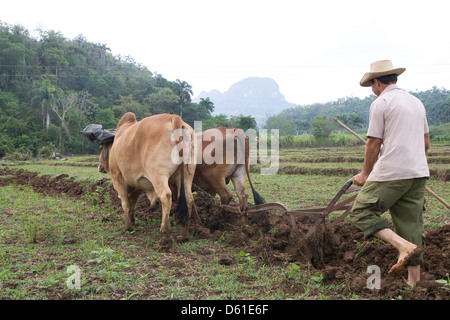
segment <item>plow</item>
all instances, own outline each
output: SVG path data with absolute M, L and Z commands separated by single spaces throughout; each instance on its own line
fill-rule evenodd
M 352 207 L 351 203 L 356 199 L 357 193 L 340 202 L 339 201 L 344 194 L 354 193 L 360 190 L 362 187 L 351 187 L 353 183 L 353 179 L 349 179 L 340 189 L 326 207 L 318 207 L 299 209 L 290 209 L 284 204 L 277 202 L 268 203 L 256 205 L 250 205 L 244 214 L 251 214 L 264 213 L 270 210 L 275 210 L 281 212 L 287 219 L 293 229 L 297 228 L 294 217 L 299 216 L 312 218 L 315 222 L 309 230 L 304 239 L 305 241 L 310 238 L 322 223 L 329 223 L 329 228 L 332 229 L 347 217 Z M 222 205 L 219 207 L 225 211 L 242 214 L 240 207 L 228 205 Z M 344 211 L 337 218 L 332 221 L 328 221 L 330 214 L 336 211 Z

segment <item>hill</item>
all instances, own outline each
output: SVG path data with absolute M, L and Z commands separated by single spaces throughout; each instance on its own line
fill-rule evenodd
M 214 104 L 214 114 L 224 114 L 234 116 L 242 114 L 247 115 L 252 115 L 260 125 L 268 116 L 276 114 L 285 109 L 295 107 L 298 105 L 286 101 L 284 95 L 280 92 L 280 88 L 276 81 L 270 78 L 250 77 L 238 82 L 232 85 L 229 90 L 223 93 L 217 90 L 208 92 L 202 91 L 194 101 L 196 102 L 203 98 L 209 97 Z

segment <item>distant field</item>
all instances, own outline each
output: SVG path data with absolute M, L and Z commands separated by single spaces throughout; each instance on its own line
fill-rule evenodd
M 364 158 L 364 146 L 357 146 L 355 147 L 325 148 L 283 149 L 280 151 L 279 164 L 279 173 L 286 174 L 303 174 L 336 176 L 352 176 L 361 171 Z M 428 160 L 431 176 L 439 180 L 446 181 L 450 181 L 450 146 L 442 145 L 444 146 L 432 146 L 429 152 Z M 260 172 L 260 168 L 264 165 L 257 164 L 252 167 L 252 172 Z

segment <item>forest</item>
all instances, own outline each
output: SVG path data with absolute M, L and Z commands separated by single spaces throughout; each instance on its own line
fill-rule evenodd
M 114 56 L 105 44 L 90 43 L 81 34 L 71 41 L 58 32 L 38 30 L 38 37 L 32 37 L 29 31 L 22 26 L 0 23 L 0 157 L 8 156 L 13 158 L 48 157 L 50 153 L 57 151 L 64 154 L 81 154 L 98 152 L 98 146 L 88 142 L 79 132 L 88 124 L 93 123 L 101 124 L 106 128 L 115 128 L 120 117 L 126 112 L 130 111 L 135 113 L 138 120 L 148 116 L 165 112 L 181 115 L 186 122 L 193 125 L 195 121 L 203 121 L 203 129 L 222 125 L 246 128 L 255 128 L 256 121 L 250 116 L 240 116 L 228 117 L 224 115 L 210 116 L 215 106 L 209 98 L 201 99 L 199 103 L 191 102 L 192 88 L 185 80 L 169 81 L 159 74 L 153 73 L 129 56 Z
M 215 104 L 208 98 L 202 98 L 197 104 L 191 101 L 192 87 L 184 80 L 169 81 L 160 74 L 152 72 L 129 56 L 115 56 L 105 44 L 89 42 L 82 34 L 70 40 L 57 31 L 37 30 L 38 36 L 31 36 L 30 32 L 21 25 L 8 25 L 0 21 L 0 158 L 6 157 L 21 159 L 36 157 L 47 157 L 55 151 L 64 154 L 89 154 L 98 152 L 98 146 L 89 142 L 79 133 L 87 124 L 94 123 L 102 124 L 106 128 L 115 128 L 118 121 L 125 112 L 134 112 L 138 120 L 151 115 L 167 112 L 181 115 L 183 120 L 192 125 L 197 121 L 203 121 L 203 129 L 220 126 L 237 127 L 246 130 L 257 126 L 255 119 L 250 115 L 229 116 L 222 114 L 212 116 Z M 279 129 L 281 135 L 299 135 L 313 132 L 313 120 L 328 121 L 336 116 L 354 128 L 367 126 L 368 108 L 373 97 L 361 98 L 345 98 L 329 103 L 291 108 L 267 119 L 265 129 Z M 434 88 L 426 92 L 414 92 L 426 105 L 430 125 L 437 126 L 438 136 L 450 141 L 449 131 L 445 124 L 450 122 L 450 92 L 445 89 Z

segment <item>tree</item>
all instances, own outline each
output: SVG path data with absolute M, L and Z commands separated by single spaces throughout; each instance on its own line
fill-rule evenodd
M 115 129 L 117 126 L 118 120 L 115 118 L 114 113 L 109 107 L 98 112 L 95 117 L 93 121 L 94 123 L 103 125 L 104 128 L 111 129 Z
M 201 106 L 205 108 L 209 113 L 212 113 L 214 110 L 214 104 L 210 99 L 209 97 L 205 98 L 200 98 L 199 106 Z
M 245 131 L 249 129 L 256 129 L 256 125 L 257 125 L 255 118 L 248 116 L 239 115 L 236 120 L 237 124 L 236 127 L 241 129 Z
M 61 89 L 57 89 L 55 94 L 53 95 L 49 101 L 50 106 L 52 110 L 56 115 L 60 121 L 59 126 L 59 143 L 58 143 L 60 151 L 63 153 L 64 151 L 64 131 L 69 138 L 70 134 L 69 125 L 66 116 L 69 110 L 77 108 L 78 114 L 80 119 L 81 119 L 82 115 L 91 112 L 95 108 L 95 104 L 91 101 L 89 93 L 83 91 L 79 92 L 65 92 Z M 78 126 L 77 130 L 80 131 L 81 121 L 79 120 Z
M 354 113 L 348 114 L 337 114 L 336 117 L 338 119 L 349 127 L 352 128 L 361 128 L 364 123 L 364 121 L 361 115 L 358 113 L 352 112 Z
M 221 126 L 226 127 L 230 127 L 230 121 L 225 114 L 220 114 L 209 118 L 209 119 L 203 122 L 202 127 L 202 131 L 207 130 L 212 128 L 216 128 Z
M 305 120 L 300 120 L 296 119 L 298 120 L 294 120 L 294 124 L 297 131 L 297 135 L 299 135 L 301 131 L 303 135 L 304 134 L 305 134 L 310 130 L 311 126 L 309 122 Z
M 170 88 L 164 87 L 158 87 L 155 92 L 148 95 L 144 100 L 143 105 L 147 106 L 150 114 L 158 114 L 166 112 L 167 113 L 176 113 L 176 109 L 180 101 L 179 96 L 174 93 Z
M 41 38 L 40 43 L 39 41 L 40 46 L 38 50 L 38 57 L 43 65 L 47 68 L 48 71 L 54 73 L 56 79 L 56 83 L 58 83 L 58 77 L 62 69 L 63 71 L 69 64 L 66 59 L 65 55 L 65 51 L 67 44 L 66 40 L 63 35 L 58 32 L 52 30 L 48 31 L 39 30 Z
M 49 101 L 50 106 L 54 113 L 56 114 L 60 121 L 59 130 L 59 148 L 61 152 L 64 152 L 64 147 L 63 130 L 70 136 L 69 128 L 65 118 L 67 113 L 71 108 L 75 107 L 77 99 L 77 96 L 75 92 L 66 93 L 59 88 L 54 95 L 53 95 Z
M 183 112 L 183 105 L 185 105 L 191 102 L 191 96 L 193 93 L 192 88 L 193 87 L 186 82 L 187 81 L 182 81 L 178 79 L 177 79 L 175 83 L 175 92 L 180 98 L 180 117 L 184 116 L 183 115 L 182 110 Z
M 81 124 L 85 118 L 87 120 L 92 120 L 97 112 L 99 111 L 98 105 L 93 102 L 92 97 L 90 93 L 86 91 L 80 91 L 77 93 L 78 97 L 77 105 L 78 123 L 78 127 L 77 132 L 81 131 Z
M 21 80 L 26 82 L 28 79 L 27 75 L 30 63 L 34 58 L 34 52 L 27 48 L 23 44 L 19 43 L 8 43 L 7 41 L 3 41 L 0 45 L 2 48 L 0 58 L 0 68 L 7 70 L 8 74 L 14 75 L 13 81 Z
M 38 112 L 41 118 L 43 127 L 47 130 L 50 124 L 50 102 L 54 97 L 58 89 L 52 84 L 50 79 L 44 76 L 43 78 L 33 83 L 32 95 L 31 104 L 32 107 L 38 107 Z
M 330 118 L 323 116 L 317 116 L 313 119 L 311 127 L 312 134 L 322 145 L 324 142 L 328 142 L 328 139 L 333 129 L 332 125 L 330 123 Z
M 132 94 L 125 96 L 119 96 L 115 102 L 112 107 L 116 118 L 120 119 L 126 112 L 133 112 L 138 120 L 139 120 L 150 115 L 149 111 L 138 101 L 137 101 Z
M 361 128 L 363 125 L 364 124 L 364 120 L 361 115 L 358 113 L 353 113 L 349 115 L 349 125 L 354 128 Z

